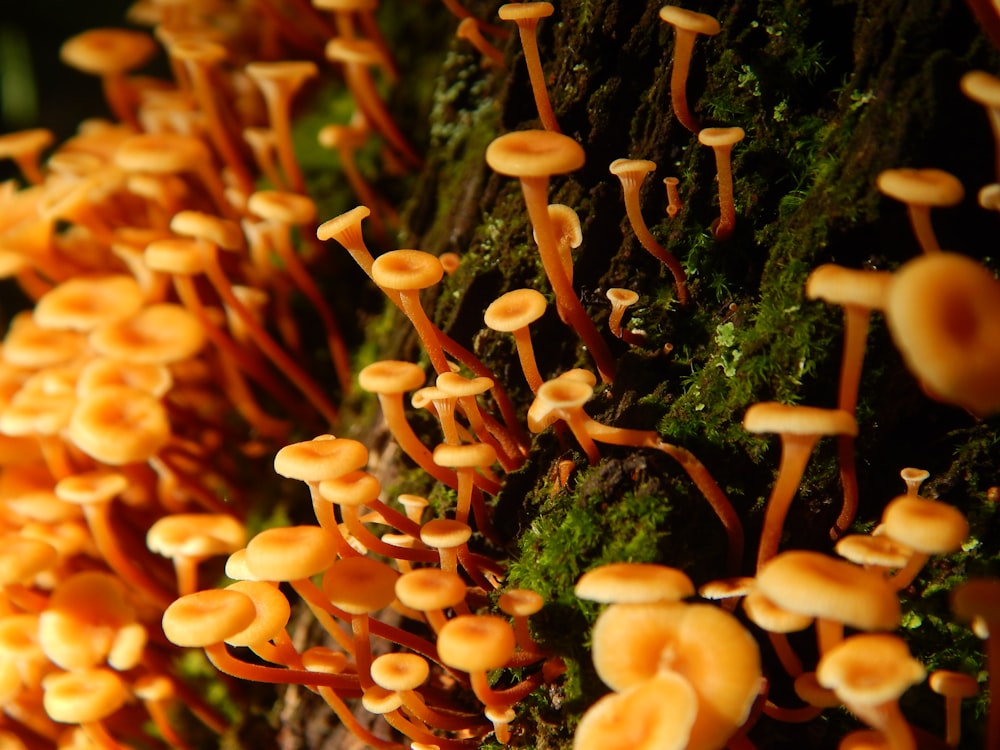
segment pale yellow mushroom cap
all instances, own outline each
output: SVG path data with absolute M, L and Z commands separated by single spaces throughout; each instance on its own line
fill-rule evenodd
M 612 563 L 597 567 L 583 574 L 574 586 L 574 594 L 579 598 L 604 603 L 622 602 L 639 603 L 662 601 L 674 601 L 692 596 L 695 592 L 694 585 L 688 576 L 678 569 L 662 565 L 647 563 Z
M 543 177 L 571 172 L 581 168 L 585 161 L 585 154 L 581 145 L 570 137 L 549 130 L 523 130 L 501 135 L 490 143 L 486 151 L 486 161 L 495 172 L 514 177 Z
M 573 750 L 682 750 L 687 747 L 698 710 L 698 696 L 684 678 L 672 672 L 661 672 L 648 679 L 600 699 L 587 710 L 579 722 L 574 737 Z
M 493 670 L 503 667 L 514 653 L 516 645 L 514 632 L 506 619 L 492 615 L 459 615 L 446 623 L 438 634 L 437 646 L 442 663 L 453 668 L 468 672 Z
M 651 679 L 658 673 L 671 672 L 685 679 L 698 695 L 698 713 L 691 731 L 690 747 L 722 747 L 728 738 L 746 719 L 760 688 L 761 672 L 759 649 L 751 635 L 732 615 L 713 605 L 657 602 L 648 604 L 610 604 L 598 618 L 591 635 L 594 665 L 599 677 L 614 690 L 622 691 Z
M 53 720 L 70 724 L 82 724 L 99 721 L 109 716 L 123 706 L 128 696 L 126 688 L 120 677 L 111 670 L 95 668 L 48 675 L 43 682 L 43 704 L 45 711 Z

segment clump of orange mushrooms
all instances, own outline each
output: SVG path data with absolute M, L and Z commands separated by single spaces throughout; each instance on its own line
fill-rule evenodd
M 101 77 L 114 121 L 90 121 L 65 145 L 41 128 L 0 137 L 0 157 L 14 160 L 28 186 L 0 185 L 1 266 L 35 305 L 13 319 L 0 348 L 0 744 L 29 747 L 187 746 L 170 717 L 187 711 L 220 735 L 228 722 L 186 682 L 174 664 L 175 648 L 201 649 L 223 673 L 261 683 L 298 685 L 319 695 L 358 740 L 380 750 L 461 750 L 489 742 L 526 744 L 524 698 L 555 685 L 566 666 L 533 627 L 548 605 L 539 594 L 506 583 L 492 501 L 526 462 L 532 434 L 561 421 L 561 448 L 600 465 L 600 443 L 671 455 L 707 499 L 727 532 L 730 580 L 698 590 L 730 597 L 720 606 L 694 601 L 695 583 L 677 569 L 625 562 L 594 568 L 580 578 L 575 594 L 605 606 L 593 628 L 594 669 L 612 692 L 586 711 L 574 739 L 576 748 L 746 748 L 757 716 L 815 716 L 821 705 L 790 711 L 775 704 L 755 633 L 732 613 L 739 595 L 753 628 L 784 631 L 816 621 L 819 657 L 809 673 L 787 641 L 768 637 L 785 668 L 799 661 L 799 695 L 829 706 L 841 702 L 896 749 L 914 746 L 896 698 L 925 674 L 895 635 L 844 635 L 843 629 L 890 630 L 899 623 L 898 589 L 911 588 L 929 556 L 951 553 L 967 539 L 968 524 L 957 509 L 918 495 L 919 477 L 909 473 L 910 492 L 888 503 L 877 534 L 837 549 L 853 563 L 781 546 L 789 507 L 813 447 L 823 434 L 840 435 L 845 502 L 837 534 L 853 517 L 851 456 L 862 346 L 870 309 L 882 311 L 904 359 L 930 395 L 984 418 L 1000 409 L 996 374 L 1000 286 L 982 263 L 940 249 L 929 230 L 928 207 L 959 203 L 963 186 L 941 171 L 883 171 L 879 188 L 907 203 L 924 255 L 883 276 L 821 266 L 810 278 L 806 295 L 845 307 L 844 363 L 835 409 L 759 403 L 746 412 L 747 430 L 782 434 L 782 463 L 763 514 L 757 579 L 744 578 L 742 519 L 703 464 L 686 448 L 664 442 L 654 430 L 627 429 L 593 419 L 584 410 L 598 378 L 577 370 L 544 381 L 527 331 L 553 303 L 607 384 L 618 364 L 574 284 L 571 249 L 581 244 L 584 206 L 548 205 L 549 178 L 571 182 L 588 159 L 582 144 L 560 133 L 547 92 L 533 29 L 557 9 L 547 2 L 507 3 L 497 15 L 518 24 L 541 129 L 499 134 L 485 151 L 485 165 L 519 181 L 547 287 L 508 292 L 484 309 L 487 326 L 513 335 L 534 404 L 513 404 L 500 377 L 447 333 L 427 307 L 455 264 L 417 250 L 388 249 L 396 216 L 354 170 L 348 150 L 384 140 L 379 158 L 391 171 L 419 167 L 424 159 L 386 108 L 385 92 L 400 72 L 376 25 L 372 0 L 324 0 L 288 13 L 276 3 L 226 9 L 224 20 L 186 3 L 156 3 L 134 9 L 155 31 L 93 30 L 65 43 L 65 62 Z M 313 262 L 325 258 L 316 240 L 336 240 L 411 321 L 436 381 L 417 363 L 382 359 L 360 370 L 357 384 L 379 400 L 389 433 L 433 488 L 430 499 L 403 493 L 381 476 L 360 436 L 334 436 L 338 411 L 325 381 L 309 371 L 308 337 L 291 310 L 300 293 L 316 309 L 342 392 L 352 386 L 349 357 Z M 313 229 L 315 209 L 291 133 L 292 104 L 314 81 L 342 75 L 356 111 L 349 123 L 330 123 L 321 142 L 338 150 L 364 204 Z M 718 20 L 668 5 L 659 17 L 676 27 L 670 93 L 676 119 L 717 154 L 720 216 L 711 229 L 718 240 L 732 236 L 736 220 L 728 152 L 744 136 L 740 128 L 703 128 L 687 103 L 685 78 L 696 34 L 719 34 Z M 246 535 L 245 466 L 273 453 L 275 474 L 303 483 L 311 519 Z M 995 580 L 971 580 L 953 595 L 955 614 L 981 636 L 998 629 Z M 641 240 L 652 239 L 636 208 L 639 181 L 653 163 L 629 159 L 612 170 L 625 175 L 627 211 Z M 288 632 L 294 594 L 328 638 L 328 645 L 303 647 Z M 482 31 L 499 40 L 505 31 L 460 11 L 465 29 L 500 69 L 504 53 L 483 43 Z M 969 677 L 939 674 L 931 686 L 950 702 L 973 693 Z M 682 266 L 664 247 L 643 241 L 672 271 L 679 303 L 689 298 Z M 164 45 L 173 80 L 131 76 L 155 54 Z M 989 108 L 994 81 L 970 73 L 962 87 Z M 361 222 L 377 210 L 378 258 L 366 248 Z M 382 717 L 391 739 L 357 718 L 361 708 Z M 990 713 L 987 746 L 1000 743 L 1000 713 Z M 670 217 L 681 211 L 676 178 L 668 178 Z M 409 392 L 428 409 L 419 417 L 402 399 Z M 988 672 L 994 677 L 998 653 L 988 641 Z M 619 307 L 609 321 L 613 336 L 621 335 Z M 230 584 L 217 580 L 223 557 Z M 946 743 L 959 741 L 950 719 Z

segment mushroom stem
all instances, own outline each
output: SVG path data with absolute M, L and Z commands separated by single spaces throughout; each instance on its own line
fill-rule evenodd
M 627 216 L 638 240 L 647 251 L 667 266 L 673 276 L 678 303 L 682 305 L 687 303 L 688 296 L 685 271 L 676 257 L 658 243 L 649 230 L 642 215 L 639 193 L 642 182 L 646 174 L 656 168 L 652 161 L 642 160 L 619 159 L 612 162 L 610 169 L 621 181 Z
M 503 53 L 488 41 L 481 32 L 478 21 L 471 17 L 465 17 L 459 24 L 456 30 L 456 37 L 468 41 L 492 64 L 501 68 L 505 62 Z
M 551 15 L 554 9 L 550 2 L 525 2 L 523 3 L 509 3 L 501 6 L 498 12 L 501 19 L 514 21 L 517 25 L 535 103 L 544 129 L 557 133 L 561 132 L 549 99 L 537 42 L 537 28 L 540 18 Z
M 602 378 L 606 383 L 614 379 L 615 363 L 608 347 L 584 308 L 567 277 L 560 256 L 549 212 L 547 195 L 548 179 L 544 177 L 521 176 L 520 182 L 530 221 L 535 229 L 542 265 L 556 295 L 562 306 L 571 325 L 587 346 Z
M 731 160 L 732 146 L 744 137 L 744 131 L 740 128 L 707 128 L 699 132 L 699 140 L 713 149 L 716 163 L 720 214 L 712 229 L 714 237 L 720 241 L 728 239 L 734 230 L 736 221 Z
M 762 566 L 776 554 L 779 547 L 785 519 L 792 501 L 798 489 L 799 483 L 819 437 L 812 434 L 799 435 L 786 433 L 781 435 L 782 451 L 777 477 L 766 505 L 763 528 L 758 549 L 757 566 L 758 573 Z

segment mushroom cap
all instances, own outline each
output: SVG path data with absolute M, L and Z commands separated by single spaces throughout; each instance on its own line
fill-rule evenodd
M 255 618 L 246 628 L 224 638 L 225 642 L 230 645 L 251 647 L 272 639 L 280 633 L 286 626 L 291 614 L 290 606 L 285 596 L 278 587 L 266 582 L 256 581 L 238 581 L 224 588 L 226 590 L 239 592 L 250 598 L 255 608 Z
M 528 326 L 543 316 L 548 304 L 543 294 L 534 289 L 524 288 L 514 290 L 501 295 L 488 306 L 484 314 L 484 321 L 487 327 L 493 330 L 503 332 L 511 332 Z
M 20 156 L 40 152 L 55 141 L 55 135 L 51 130 L 44 128 L 32 128 L 0 135 L 0 158 L 16 158 Z M 49 165 L 51 169 L 51 159 Z
M 466 378 L 454 372 L 446 372 L 437 376 L 435 383 L 436 387 L 448 396 L 460 398 L 479 395 L 487 392 L 494 386 L 494 382 L 490 377 L 481 376 Z
M 585 154 L 581 144 L 568 136 L 552 131 L 530 129 L 504 134 L 493 140 L 487 148 L 485 157 L 488 164 L 495 172 L 514 177 L 544 177 L 571 172 L 582 167 L 585 161 Z
M 787 405 L 774 402 L 761 402 L 748 407 L 744 417 L 744 427 L 747 431 L 755 433 L 782 433 L 798 435 L 832 435 L 843 434 L 855 436 L 858 430 L 856 421 L 850 413 L 844 410 L 795 405 Z
M 824 655 L 817 666 L 816 675 L 820 685 L 834 690 L 846 704 L 873 706 L 896 700 L 909 687 L 922 681 L 926 675 L 924 667 L 911 656 L 905 641 L 894 635 L 880 634 L 859 634 L 848 637 Z
M 813 617 L 789 611 L 778 606 L 756 589 L 747 593 L 743 599 L 743 609 L 749 620 L 764 630 L 773 633 L 785 633 L 801 631 L 813 623 Z
M 777 555 L 765 564 L 757 577 L 757 589 L 781 608 L 819 618 L 834 620 L 862 630 L 890 630 L 898 626 L 900 618 L 900 606 L 895 590 L 880 574 L 865 570 L 850 563 L 812 551 L 792 550 Z
M 969 535 L 969 525 L 967 519 L 957 508 L 946 503 L 905 495 L 894 498 L 884 509 L 881 521 L 881 533 L 916 551 L 926 554 L 945 554 L 957 550 Z
M 610 163 L 609 168 L 610 173 L 621 178 L 628 176 L 632 176 L 641 177 L 656 169 L 656 163 L 650 160 L 639 159 L 617 158 Z
M 71 724 L 83 724 L 99 721 L 109 716 L 123 706 L 129 694 L 121 678 L 112 670 L 96 668 L 47 675 L 43 682 L 43 706 L 48 717 L 56 721 Z
M 428 663 L 423 657 L 412 653 L 387 653 L 379 656 L 372 661 L 370 668 L 371 677 L 375 684 L 387 690 L 396 691 L 414 690 L 426 681 L 430 672 Z
M 5 534 L 0 545 L 0 586 L 11 584 L 27 584 L 38 574 L 52 566 L 58 560 L 58 552 L 54 546 L 42 540 L 16 535 Z
M 328 60 L 349 65 L 377 65 L 383 60 L 382 56 L 377 46 L 371 40 L 356 38 L 349 39 L 341 37 L 334 37 L 327 42 L 325 49 L 325 55 Z
M 994 75 L 981 70 L 973 70 L 964 74 L 959 81 L 960 88 L 965 95 L 977 103 L 990 108 L 1000 108 L 1000 79 Z
M 434 519 L 422 525 L 420 531 L 420 539 L 425 545 L 438 549 L 448 549 L 460 547 L 468 541 L 472 533 L 471 527 L 466 523 L 453 519 Z
M 370 215 L 371 211 L 367 206 L 360 205 L 338 216 L 328 220 L 319 225 L 316 232 L 318 240 L 326 241 L 332 239 L 338 240 L 347 231 L 355 231 L 359 228 L 362 221 Z
M 688 746 L 691 730 L 698 712 L 698 696 L 685 679 L 671 672 L 661 672 L 620 692 L 604 696 L 591 706 L 581 718 L 574 735 L 573 750 L 681 750 Z
M 624 288 L 612 287 L 605 292 L 606 296 L 613 306 L 628 307 L 638 302 L 640 296 L 635 291 Z
M 382 487 L 376 476 L 364 471 L 354 471 L 338 477 L 323 479 L 318 483 L 318 490 L 319 496 L 331 503 L 350 506 L 358 506 L 365 505 L 377 499 Z
M 237 250 L 245 246 L 245 239 L 242 228 L 236 222 L 208 213 L 191 210 L 182 210 L 173 215 L 170 222 L 170 229 L 174 232 L 183 236 L 205 240 L 227 250 Z
M 286 91 L 293 91 L 299 88 L 305 81 L 318 75 L 319 70 L 317 65 L 311 61 L 281 60 L 279 61 L 255 62 L 247 64 L 244 69 L 248 77 L 252 79 L 266 96 L 270 92 L 279 88 Z
M 103 468 L 89 471 L 65 477 L 57 482 L 54 488 L 55 493 L 59 499 L 65 502 L 80 505 L 109 502 L 127 489 L 129 483 L 127 477 L 118 471 Z
M 154 40 L 148 33 L 131 30 L 111 28 L 98 28 L 86 31 L 72 37 L 63 43 L 60 49 L 60 59 L 72 67 L 87 73 L 99 75 L 120 74 L 140 67 L 153 57 L 157 50 L 157 46 Z
M 404 249 L 387 252 L 375 259 L 372 268 L 372 279 L 381 287 L 399 291 L 412 291 L 427 288 L 439 282 L 445 273 L 438 257 L 419 250 Z
M 622 562 L 602 565 L 585 572 L 578 580 L 574 588 L 574 593 L 578 598 L 604 603 L 647 603 L 659 601 L 674 601 L 692 596 L 696 593 L 691 578 L 678 569 L 659 564 Z
M 316 206 L 313 200 L 303 195 L 288 192 L 269 190 L 263 190 L 251 194 L 247 203 L 247 209 L 253 214 L 265 220 L 291 225 L 300 225 L 313 222 L 316 214 Z
M 745 131 L 739 127 L 713 127 L 700 130 L 697 136 L 701 144 L 714 148 L 723 147 L 729 147 L 741 141 L 745 138 Z
M 547 404 L 549 408 L 563 411 L 582 408 L 584 404 L 592 398 L 594 387 L 581 380 L 570 377 L 556 377 L 545 382 L 539 387 L 537 398 Z
M 208 589 L 180 597 L 167 607 L 162 618 L 163 631 L 169 641 L 179 646 L 199 648 L 219 643 L 251 626 L 258 614 L 253 600 L 245 594 L 235 590 L 219 589 Z
M 690 684 L 698 698 L 698 713 L 692 728 L 689 747 L 722 747 L 733 731 L 745 721 L 760 688 L 761 668 L 758 646 L 750 634 L 732 615 L 713 605 L 657 602 L 648 604 L 610 604 L 599 616 L 592 632 L 592 650 L 595 668 L 599 677 L 614 690 L 623 691 L 665 672 L 676 673 Z
M 463 468 L 479 468 L 491 466 L 497 459 L 496 451 L 490 444 L 477 442 L 455 445 L 443 443 L 436 446 L 432 454 L 434 462 L 439 466 L 458 469 Z
M 894 569 L 904 567 L 914 551 L 890 535 L 881 535 L 877 536 L 856 534 L 849 534 L 838 540 L 835 546 L 837 554 L 856 565 L 875 566 L 888 569 Z
M 383 360 L 371 364 L 363 368 L 358 375 L 359 386 L 366 391 L 379 394 L 399 394 L 411 391 L 422 386 L 426 380 L 426 375 L 420 366 L 412 362 L 393 360 Z
M 514 653 L 516 645 L 514 632 L 506 619 L 493 615 L 460 615 L 446 622 L 438 634 L 437 643 L 439 657 L 444 665 L 467 672 L 487 671 L 503 667 Z
M 443 610 L 454 606 L 465 600 L 467 589 L 466 584 L 458 574 L 432 567 L 411 570 L 400 575 L 395 582 L 395 595 L 403 605 L 419 611 Z
M 198 138 L 187 135 L 172 133 L 158 133 L 133 135 L 123 140 L 114 152 L 114 164 L 127 172 L 148 172 L 156 174 L 169 174 L 197 169 L 211 164 L 211 154 L 205 144 Z
M 964 198 L 964 189 L 961 183 L 954 175 L 939 169 L 898 168 L 885 170 L 877 176 L 876 185 L 883 194 L 905 203 L 923 206 L 947 207 L 958 204 Z
M 158 399 L 146 392 L 125 386 L 110 385 L 99 388 L 77 402 L 69 421 L 68 436 L 78 448 L 97 460 L 114 466 L 144 462 L 160 450 L 170 440 L 171 428 L 165 408 Z
M 329 532 L 318 526 L 300 525 L 267 529 L 259 533 L 247 544 L 245 558 L 247 568 L 258 580 L 273 581 L 292 581 L 307 578 L 324 571 L 337 559 L 336 545 Z
M 678 6 L 666 5 L 659 9 L 659 16 L 663 21 L 680 29 L 691 31 L 709 36 L 717 35 L 721 30 L 719 22 L 714 18 L 705 14 L 694 12 Z
M 372 558 L 358 556 L 338 559 L 328 567 L 323 579 L 323 590 L 333 605 L 350 613 L 357 615 L 376 612 L 392 603 L 396 599 L 395 586 L 400 574 L 388 565 Z
M 193 237 L 174 236 L 152 241 L 148 244 L 143 252 L 143 259 L 149 269 L 166 274 L 181 276 L 192 276 L 203 272 L 206 267 L 206 259 L 216 250 L 208 241 Z
M 337 438 L 330 436 L 320 436 L 311 440 L 294 443 L 283 447 L 275 454 L 274 465 L 275 472 L 282 476 L 307 482 L 318 482 L 328 479 L 338 478 L 364 467 L 368 461 L 368 451 L 364 444 L 359 441 L 347 438 Z
M 932 397 L 963 407 L 980 417 L 1000 411 L 1000 379 L 995 375 L 1000 369 L 1000 284 L 986 267 L 966 256 L 945 252 L 918 256 L 904 264 L 895 274 L 890 286 L 885 314 L 890 332 L 907 365 Z
M 202 557 L 232 553 L 246 545 L 246 531 L 242 522 L 230 515 L 211 513 L 177 513 L 161 517 L 151 525 L 145 538 L 148 550 L 167 557 Z
M 533 590 L 517 588 L 519 589 L 510 589 L 502 593 L 498 600 L 498 606 L 504 613 L 514 617 L 528 617 L 540 611 L 546 602 L 543 596 Z
M 524 2 L 506 3 L 498 8 L 497 13 L 501 20 L 510 20 L 515 21 L 529 19 L 537 19 L 550 16 L 554 13 L 554 8 L 552 4 L 548 2 L 536 2 Z
M 143 363 L 168 364 L 191 358 L 201 350 L 206 340 L 204 329 L 195 316 L 179 305 L 171 303 L 158 303 L 147 306 L 128 319 L 99 326 L 92 331 L 89 337 L 89 343 L 97 352 L 106 356 Z
M 812 271 L 807 280 L 805 288 L 806 297 L 810 299 L 820 299 L 826 302 L 845 306 L 850 305 L 879 310 L 884 309 L 892 276 L 890 272 L 846 268 L 835 264 L 823 264 Z
M 126 319 L 139 311 L 143 303 L 143 292 L 132 276 L 122 274 L 74 276 L 44 294 L 36 303 L 33 313 L 36 323 L 43 328 L 88 331 L 101 324 Z

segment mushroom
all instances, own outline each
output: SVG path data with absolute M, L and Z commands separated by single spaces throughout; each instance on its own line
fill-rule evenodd
M 849 710 L 871 726 L 885 735 L 892 750 L 915 750 L 916 746 L 912 731 L 899 708 L 898 699 L 908 688 L 924 679 L 925 671 L 922 665 L 911 656 L 905 642 L 897 636 L 886 634 L 859 634 L 846 639 L 821 658 L 816 671 L 817 681 L 824 687 L 833 689 Z
M 639 299 L 639 295 L 635 292 L 631 290 L 617 287 L 612 287 L 607 290 L 606 295 L 612 306 L 612 308 L 608 321 L 609 328 L 613 334 L 618 338 L 622 338 L 623 333 L 622 326 L 622 319 L 627 308 L 637 303 Z
M 939 669 L 930 674 L 928 682 L 932 690 L 945 698 L 945 741 L 951 748 L 958 748 L 961 736 L 961 717 L 960 706 L 963 699 L 974 697 L 978 694 L 978 683 L 975 677 L 964 673 Z
M 951 609 L 960 621 L 972 621 L 974 632 L 977 619 L 985 626 L 977 635 L 987 640 L 986 649 L 986 672 L 988 676 L 987 692 L 994 696 L 1000 680 L 1000 646 L 997 642 L 1000 637 L 1000 579 L 979 577 L 966 580 L 951 592 Z M 991 700 L 988 712 L 984 748 L 1000 747 L 1000 708 L 995 700 Z
M 526 380 L 532 392 L 536 394 L 543 381 L 539 373 L 528 326 L 542 317 L 547 307 L 547 303 L 543 295 L 535 289 L 515 289 L 502 295 L 488 306 L 484 314 L 484 321 L 487 327 L 497 332 L 510 332 L 513 336 L 520 363 Z
M 713 234 L 717 240 L 724 240 L 729 238 L 734 230 L 736 220 L 731 161 L 731 154 L 733 146 L 745 138 L 744 129 L 737 127 L 718 127 L 716 128 L 706 128 L 698 132 L 699 142 L 713 149 L 716 162 L 720 216 L 712 225 Z
M 915 258 L 904 264 L 895 274 L 890 286 L 885 314 L 889 330 L 908 367 L 931 397 L 966 408 L 979 418 L 1000 411 L 1000 380 L 996 376 L 1000 362 L 1000 333 L 997 328 L 1000 317 L 1000 285 L 989 270 L 977 261 L 959 254 L 942 252 Z
M 686 87 L 694 45 L 698 34 L 713 36 L 721 32 L 721 27 L 716 18 L 672 5 L 664 5 L 659 12 L 659 18 L 675 28 L 675 39 L 670 83 L 671 89 L 671 101 L 675 116 L 682 125 L 692 133 L 699 132 L 699 123 L 690 111 L 687 100 Z
M 771 402 L 762 402 L 751 406 L 744 416 L 744 429 L 756 433 L 775 432 L 781 434 L 782 454 L 778 474 L 766 506 L 764 524 L 758 549 L 757 571 L 778 551 L 785 519 L 812 451 L 819 438 L 825 435 L 858 434 L 855 418 L 846 411 L 803 406 L 789 406 Z
M 871 311 L 884 309 L 891 276 L 888 272 L 849 269 L 832 264 L 824 264 L 815 269 L 807 279 L 805 293 L 808 299 L 818 299 L 843 306 L 844 332 L 837 407 L 853 415 L 855 411 Z M 854 438 L 849 435 L 839 435 L 838 442 L 840 473 L 844 499 L 844 504 L 831 532 L 831 536 L 839 536 L 849 527 L 855 516 L 858 502 L 856 473 L 854 462 Z
M 730 614 L 713 605 L 661 601 L 641 604 L 610 604 L 598 617 L 592 632 L 592 650 L 594 666 L 600 679 L 614 690 L 621 692 L 644 683 L 660 674 L 673 674 L 687 681 L 697 697 L 697 712 L 692 725 L 688 748 L 719 748 L 746 721 L 761 686 L 761 666 L 758 646 L 748 631 Z
M 584 162 L 583 148 L 573 139 L 552 131 L 527 130 L 509 133 L 494 139 L 486 149 L 486 160 L 490 167 L 501 174 L 519 178 L 525 202 L 538 244 L 543 267 L 555 294 L 557 305 L 562 307 L 571 325 L 587 346 L 604 380 L 611 381 L 614 373 L 614 361 L 606 344 L 580 302 L 567 276 L 559 255 L 558 247 L 549 213 L 547 192 L 549 177 L 554 174 L 563 174 L 580 168 Z
M 673 176 L 669 176 L 663 179 L 668 199 L 668 204 L 666 211 L 669 218 L 674 218 L 683 208 L 683 204 L 680 198 L 678 187 L 679 183 L 679 178 Z
M 242 522 L 230 515 L 201 513 L 167 515 L 154 522 L 146 532 L 146 544 L 148 549 L 173 560 L 179 593 L 183 595 L 198 590 L 198 567 L 201 562 L 213 556 L 231 554 L 246 544 L 246 531 Z
M 619 158 L 612 162 L 609 168 L 610 172 L 618 177 L 622 186 L 627 215 L 634 232 L 642 245 L 648 252 L 667 266 L 673 276 L 678 303 L 683 305 L 687 302 L 688 294 L 686 283 L 686 275 L 681 265 L 674 255 L 660 245 L 651 234 L 642 216 L 639 194 L 642 182 L 646 174 L 654 170 L 656 166 L 654 162 L 648 160 L 628 159 Z
M 34 128 L 0 135 L 0 159 L 10 158 L 16 163 L 23 176 L 29 183 L 39 185 L 45 181 L 45 177 L 39 167 L 40 154 L 54 142 L 56 136 L 50 130 L 42 128 Z
M 502 67 L 505 61 L 503 53 L 487 40 L 482 33 L 479 22 L 475 19 L 467 16 L 460 21 L 456 29 L 456 37 L 470 42 L 476 50 L 494 66 Z
M 878 189 L 884 194 L 906 204 L 913 231 L 924 253 L 935 253 L 941 251 L 930 221 L 930 208 L 935 207 L 949 207 L 960 203 L 964 196 L 964 189 L 960 181 L 950 173 L 937 169 L 898 168 L 885 170 L 878 175 L 876 182 Z
M 883 511 L 879 532 L 912 550 L 906 565 L 890 580 L 897 591 L 909 586 L 919 573 L 931 555 L 951 553 L 958 550 L 969 534 L 969 524 L 964 515 L 956 508 L 944 503 L 912 496 L 908 494 L 894 498 Z
M 306 81 L 318 75 L 317 65 L 310 61 L 277 61 L 273 62 L 256 62 L 248 64 L 245 69 L 246 74 L 259 88 L 264 98 L 267 108 L 270 127 L 274 134 L 279 162 L 291 189 L 298 193 L 305 193 L 305 182 L 293 149 L 291 129 L 291 102 Z
M 516 22 L 535 102 L 539 117 L 545 130 L 556 133 L 560 132 L 549 98 L 537 43 L 537 26 L 541 18 L 551 16 L 555 9 L 550 2 L 535 1 L 509 3 L 502 5 L 498 10 L 498 16 L 503 20 Z

